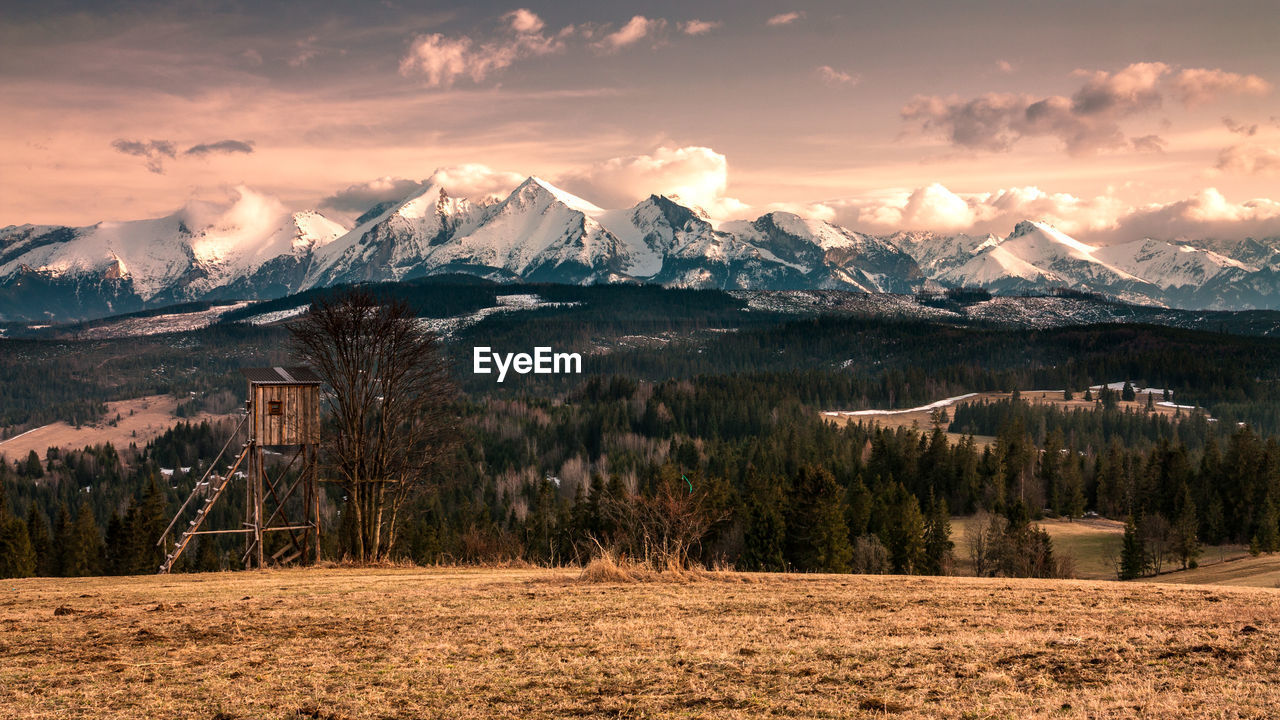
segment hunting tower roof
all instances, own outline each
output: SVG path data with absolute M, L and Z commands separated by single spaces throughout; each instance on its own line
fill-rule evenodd
M 251 384 L 259 384 L 295 385 L 300 384 L 322 384 L 323 380 L 309 368 L 304 366 L 298 366 L 282 367 L 278 366 L 265 368 L 241 368 L 241 372 Z

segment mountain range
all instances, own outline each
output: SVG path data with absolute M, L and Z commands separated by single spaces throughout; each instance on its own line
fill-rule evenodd
M 374 205 L 349 228 L 315 211 L 294 212 L 244 187 L 229 205 L 194 204 L 163 218 L 78 227 L 25 225 L 0 228 L 0 322 L 43 322 L 86 319 L 192 300 L 264 299 L 341 283 L 400 280 L 440 273 L 466 273 L 504 281 L 571 283 L 649 282 L 668 286 L 766 290 L 841 290 L 876 293 L 910 293 L 942 287 L 982 287 L 998 294 L 1029 294 L 1064 288 L 1095 293 L 1136 304 L 1199 309 L 1280 308 L 1280 238 L 1176 243 L 1146 238 L 1109 246 L 1087 245 L 1043 222 L 1020 221 L 1006 237 L 907 232 L 876 236 L 778 210 L 753 219 L 714 223 L 702 210 L 656 194 L 627 209 L 604 209 L 531 176 L 504 198 L 468 199 L 432 183 L 400 200 Z

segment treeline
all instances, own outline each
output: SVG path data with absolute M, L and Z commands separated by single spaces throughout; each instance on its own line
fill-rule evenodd
M 110 444 L 69 451 L 50 450 L 43 460 L 32 451 L 24 460 L 0 463 L 0 577 L 37 575 L 72 576 L 155 573 L 166 552 L 155 544 L 180 502 L 185 499 L 203 468 L 215 457 L 231 426 L 181 423 L 141 449 L 133 445 L 119 452 Z M 180 567 L 184 570 L 215 570 L 235 566 L 234 541 L 198 540 Z M 221 527 L 234 527 L 243 516 L 242 498 L 230 493 L 209 518 Z
M 549 563 L 579 562 L 601 546 L 639 555 L 672 539 L 653 530 L 654 504 L 705 523 L 701 531 L 682 540 L 694 561 L 742 568 L 917 573 L 946 572 L 956 561 L 947 518 L 952 514 L 986 513 L 1000 521 L 983 528 L 982 552 L 965 547 L 978 572 L 1001 574 L 1061 574 L 1068 569 L 1033 523 L 1044 516 L 1078 517 L 1090 511 L 1140 525 L 1146 572 L 1171 559 L 1193 562 L 1200 544 L 1251 543 L 1259 553 L 1280 549 L 1280 444 L 1248 427 L 1228 427 L 1197 414 L 1176 417 L 1104 407 L 1069 412 L 1012 399 L 958 408 L 953 423 L 996 423 L 995 441 L 982 446 L 970 435 L 950 438 L 943 427 L 885 429 L 862 424 L 834 425 L 766 377 L 752 375 L 649 384 L 625 378 L 595 378 L 562 400 L 489 398 L 460 405 L 466 437 L 454 465 L 407 511 L 398 554 L 420 562 L 477 562 L 516 558 Z M 22 459 L 0 465 L 9 510 L 3 523 L 11 557 L 28 557 L 13 537 L 26 536 L 34 563 L 6 569 L 12 573 L 152 572 L 162 554 L 153 544 L 164 524 L 223 442 L 230 427 L 183 424 L 143 448 L 89 448 Z M 237 567 L 236 539 L 207 540 L 189 551 L 180 570 Z M 344 542 L 341 497 L 326 500 L 327 554 L 341 556 Z M 235 527 L 244 513 L 237 493 L 227 493 L 210 526 Z

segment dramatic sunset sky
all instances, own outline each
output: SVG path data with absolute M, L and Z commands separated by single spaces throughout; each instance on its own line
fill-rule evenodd
M 537 174 L 602 206 L 628 206 L 652 192 L 675 194 L 721 218 L 754 216 L 774 207 L 795 210 L 866 231 L 925 229 L 1006 233 L 1019 218 L 1046 219 L 1085 239 L 1280 234 L 1280 2 L 938 2 L 855 3 L 671 2 L 425 3 L 390 0 L 381 3 L 125 2 L 49 2 L 0 13 L 0 224 L 79 224 L 165 215 L 196 199 L 215 199 L 242 190 L 348 220 L 375 202 L 405 194 L 433 174 L 463 195 L 507 191 L 526 175 Z

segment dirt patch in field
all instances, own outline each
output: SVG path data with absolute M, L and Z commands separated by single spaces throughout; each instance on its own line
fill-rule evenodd
M 89 445 L 112 443 L 118 448 L 126 447 L 131 441 L 141 446 L 162 434 L 179 422 L 221 421 L 232 416 L 203 413 L 191 418 L 178 418 L 174 413 L 181 400 L 169 395 L 155 395 L 145 397 L 107 403 L 108 411 L 99 422 L 76 427 L 62 421 L 37 428 L 0 443 L 0 455 L 11 461 L 23 459 L 33 450 L 43 459 L 49 447 L 80 449 Z M 114 426 L 109 423 L 116 419 Z

